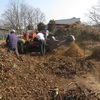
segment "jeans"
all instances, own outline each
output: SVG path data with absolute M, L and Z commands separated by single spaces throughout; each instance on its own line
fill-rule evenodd
M 46 43 L 45 40 L 39 40 L 40 53 L 43 55 L 44 55 L 46 50 L 45 51 L 45 47 Z

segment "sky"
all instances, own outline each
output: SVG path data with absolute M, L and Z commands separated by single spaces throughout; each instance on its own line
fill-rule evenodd
M 74 17 L 79 18 L 81 18 L 79 19 L 83 22 L 89 21 L 88 20 L 86 16 L 87 12 L 88 13 L 92 6 L 96 5 L 98 1 L 99 0 L 22 0 L 27 3 L 33 7 L 35 8 L 39 8 L 41 11 L 42 12 L 45 14 L 46 22 L 47 24 L 50 20 L 55 19 L 53 20 L 65 19 L 69 19 Z M 2 2 L 0 2 L 0 16 L 7 8 L 7 6 L 10 0 L 2 0 Z

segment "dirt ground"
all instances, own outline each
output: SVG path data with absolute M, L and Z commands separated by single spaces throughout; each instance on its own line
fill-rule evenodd
M 97 56 L 98 59 L 94 58 L 90 54 L 88 50 L 85 51 L 79 48 L 77 44 L 69 46 L 61 46 L 58 48 L 52 51 L 47 53 L 46 55 L 42 56 L 38 53 L 34 52 L 25 54 L 20 54 L 20 59 L 18 59 L 14 53 L 10 54 L 7 51 L 7 49 L 4 42 L 0 43 L 0 100 L 99 100 L 100 98 L 100 56 Z M 72 52 L 71 50 L 73 50 L 73 54 Z M 85 59 L 89 57 L 89 59 Z M 73 55 L 68 55 L 71 54 Z

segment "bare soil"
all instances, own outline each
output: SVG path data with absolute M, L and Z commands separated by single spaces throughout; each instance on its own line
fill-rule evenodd
M 18 59 L 14 53 L 10 54 L 7 52 L 7 48 L 5 44 L 6 43 L 1 43 L 0 46 L 0 100 L 99 100 L 100 98 L 100 61 L 99 56 L 94 57 L 87 59 L 85 58 L 91 55 L 85 54 L 88 56 L 85 56 L 84 51 L 76 44 L 75 43 L 74 47 L 70 46 L 69 47 L 65 46 L 61 46 L 58 48 L 52 51 L 47 53 L 46 55 L 42 56 L 38 53 L 34 52 L 25 54 L 20 54 L 20 59 Z M 74 56 L 70 56 L 68 55 L 69 51 L 68 51 L 70 48 L 70 53 L 73 48 L 79 51 L 78 52 L 78 54 L 73 52 Z M 82 54 L 81 57 L 77 55 Z

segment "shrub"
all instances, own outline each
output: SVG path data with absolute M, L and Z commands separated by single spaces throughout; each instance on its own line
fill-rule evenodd
M 91 26 L 89 26 L 81 25 L 77 27 L 73 27 L 65 28 L 67 27 L 60 28 L 53 34 L 55 35 L 57 39 L 61 39 L 65 37 L 70 34 L 74 35 L 77 41 L 91 40 L 94 41 L 100 41 L 100 33 L 98 29 L 99 28 L 95 28 Z

